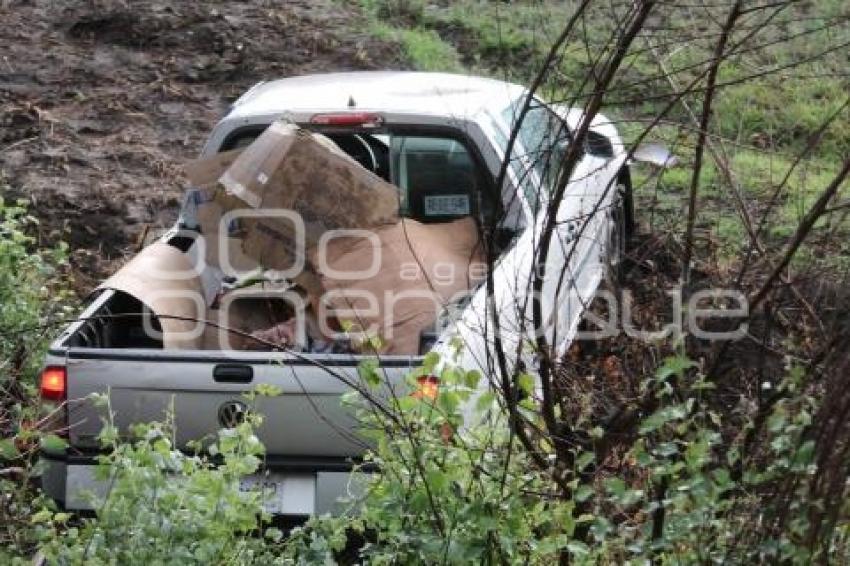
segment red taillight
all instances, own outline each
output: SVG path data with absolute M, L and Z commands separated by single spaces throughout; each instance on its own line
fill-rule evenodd
M 311 117 L 310 123 L 318 125 L 341 126 L 380 127 L 383 122 L 383 118 L 380 114 L 368 112 L 342 112 L 338 113 L 328 113 L 316 114 Z
M 67 380 L 65 367 L 59 366 L 48 366 L 43 371 L 41 375 L 40 386 L 40 392 L 42 399 L 54 401 L 64 401 L 66 398 L 66 390 Z
M 417 389 L 412 393 L 412 397 L 419 399 L 423 398 L 433 400 L 438 397 L 439 380 L 436 376 L 426 375 L 417 377 Z

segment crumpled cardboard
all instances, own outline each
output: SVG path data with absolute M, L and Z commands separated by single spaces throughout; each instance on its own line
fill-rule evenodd
M 476 286 L 484 277 L 486 264 L 476 224 L 470 217 L 445 223 L 423 224 L 411 219 L 404 219 L 392 225 L 374 228 L 379 243 L 380 269 L 373 276 L 354 279 L 343 275 L 367 271 L 373 259 L 375 243 L 365 238 L 335 238 L 327 243 L 324 262 L 334 275 L 322 273 L 321 282 L 325 292 L 316 309 L 326 317 L 332 315 L 368 337 L 377 337 L 382 345 L 379 351 L 385 354 L 419 354 L 421 332 L 433 324 L 441 310 L 455 299 Z M 319 259 L 314 257 L 314 263 L 319 264 Z
M 272 124 L 249 146 L 241 152 L 221 176 L 215 198 L 225 212 L 249 209 L 249 215 L 238 219 L 245 254 L 256 260 L 266 269 L 287 270 L 306 260 L 306 249 L 299 245 L 294 220 L 276 215 L 276 211 L 293 211 L 304 225 L 303 241 L 307 248 L 315 245 L 323 233 L 333 229 L 370 228 L 398 221 L 399 193 L 397 188 L 359 165 L 339 150 L 330 149 L 328 144 L 306 131 L 280 121 Z
M 222 217 L 226 211 L 215 197 L 218 189 L 218 180 L 242 152 L 241 148 L 190 162 L 184 165 L 184 172 L 189 179 L 191 189 L 187 192 L 182 211 L 183 219 L 189 227 L 199 229 L 202 237 L 206 262 L 213 267 L 222 268 L 225 261 L 222 255 L 227 254 L 226 266 L 236 273 L 252 272 L 259 268 L 259 262 L 242 251 L 242 239 L 238 237 L 238 226 L 231 222 L 228 226 L 222 226 Z
M 399 190 L 354 161 L 323 136 L 312 134 L 284 122 L 275 122 L 248 147 L 194 162 L 185 168 L 195 190 L 187 197 L 188 210 L 183 214 L 203 232 L 207 245 L 205 256 L 210 265 L 239 272 L 261 268 L 283 272 L 308 295 L 312 313 L 326 322 L 317 335 L 329 336 L 340 327 L 337 316 L 354 328 L 380 338 L 382 354 L 419 354 L 420 333 L 433 324 L 441 308 L 459 295 L 476 286 L 483 276 L 483 256 L 476 225 L 470 217 L 441 224 L 424 224 L 399 217 Z M 206 332 L 200 345 L 208 349 L 253 347 L 230 335 L 223 344 L 222 332 Z M 274 327 L 284 321 L 256 321 L 250 312 L 241 312 L 229 323 L 248 332 Z M 336 237 L 319 246 L 322 236 L 335 229 L 371 231 L 373 238 Z M 380 256 L 377 272 L 352 279 L 338 274 L 367 271 L 377 250 Z M 205 314 L 220 321 L 222 313 L 210 308 Z M 227 267 L 221 256 L 222 247 L 231 259 Z M 298 219 L 294 220 L 280 211 L 294 212 Z M 303 223 L 301 237 L 295 237 L 299 223 Z M 364 293 L 376 299 L 364 302 Z
M 129 294 L 147 306 L 158 319 L 162 330 L 163 347 L 167 349 L 195 349 L 200 346 L 204 325 L 193 320 L 203 320 L 206 314 L 205 301 L 200 280 L 187 255 L 176 248 L 162 242 L 156 242 L 144 249 L 114 274 L 100 285 L 97 289 L 112 289 Z M 188 320 L 173 319 L 168 316 L 184 317 Z
M 222 175 L 233 163 L 242 152 L 244 148 L 241 148 L 215 154 L 206 158 L 194 160 L 184 164 L 183 170 L 189 180 L 191 186 L 201 188 L 215 188 L 218 180 Z
M 190 228 L 196 228 L 200 231 L 204 257 L 207 264 L 234 276 L 257 271 L 260 263 L 243 251 L 243 244 L 238 226 L 233 223 L 227 226 L 222 226 L 222 218 L 225 212 L 219 203 L 215 199 L 215 190 L 196 188 L 189 191 L 184 203 L 183 215 Z
M 269 349 L 249 337 L 258 331 L 274 328 L 284 324 L 290 332 L 286 346 L 301 348 L 306 342 L 303 311 L 306 305 L 300 296 L 285 285 L 258 286 L 234 290 L 221 296 L 218 301 L 207 310 L 207 319 L 215 323 L 207 328 L 203 336 L 201 346 L 209 350 L 242 350 Z M 275 342 L 273 333 L 256 335 L 267 342 Z

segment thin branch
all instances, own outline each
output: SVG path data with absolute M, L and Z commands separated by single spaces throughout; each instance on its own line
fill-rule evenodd
M 703 155 L 706 143 L 706 134 L 710 124 L 712 113 L 712 107 L 715 91 L 717 75 L 727 43 L 736 22 L 740 14 L 741 0 L 737 0 L 731 9 L 721 30 L 721 34 L 716 44 L 712 61 L 707 80 L 707 86 L 703 102 L 691 182 L 689 193 L 687 223 L 684 241 L 684 250 L 682 280 L 683 284 L 688 285 L 690 277 L 690 266 L 692 258 L 693 236 L 697 211 L 697 198 L 702 168 Z
M 828 204 L 838 191 L 850 172 L 850 157 L 845 159 L 841 170 L 823 192 L 807 213 L 799 225 L 782 259 L 775 267 L 770 275 L 760 288 L 749 301 L 749 309 L 752 314 L 765 298 L 788 265 L 813 228 L 818 219 L 822 217 L 826 210 Z
M 596 93 L 585 107 L 581 121 L 573 136 L 572 142 L 567 147 L 559 175 L 557 187 L 550 200 L 538 248 L 535 253 L 532 292 L 534 297 L 542 296 L 550 245 L 557 225 L 557 213 L 574 169 L 581 156 L 583 141 L 587 135 L 592 121 L 601 107 L 603 99 L 611 82 L 652 9 L 657 4 L 653 1 L 638 3 L 633 17 L 618 40 L 615 50 L 610 57 L 595 86 Z M 535 299 L 532 303 L 532 318 L 540 360 L 539 372 L 543 399 L 541 408 L 543 420 L 550 435 L 557 435 L 558 428 L 555 415 L 555 405 L 552 388 L 552 380 L 554 364 L 549 353 L 549 346 L 545 333 L 540 331 L 544 318 L 541 301 Z M 556 451 L 564 452 L 561 443 L 556 443 Z

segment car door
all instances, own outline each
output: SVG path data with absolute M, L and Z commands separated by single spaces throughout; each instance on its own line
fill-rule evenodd
M 563 197 L 556 207 L 550 206 L 562 159 L 570 141 L 571 134 L 566 122 L 542 102 L 534 101 L 520 126 L 511 162 L 521 180 L 521 191 L 528 204 L 532 230 L 531 249 L 518 252 L 536 255 L 548 215 L 553 209 L 556 216 L 555 229 L 545 261 L 545 276 L 540 296 L 529 298 L 541 302 L 543 315 L 541 327 L 537 331 L 545 334 L 556 355 L 564 352 L 570 343 L 576 327 L 587 303 L 597 288 L 603 272 L 599 257 L 606 246 L 607 224 L 606 218 L 608 194 L 604 189 L 607 170 L 603 161 L 584 152 L 575 168 Z M 504 109 L 501 117 L 505 125 L 514 123 L 519 110 L 516 104 Z M 529 299 L 526 316 L 531 324 L 531 303 Z M 528 290 L 532 288 L 532 271 L 529 269 Z

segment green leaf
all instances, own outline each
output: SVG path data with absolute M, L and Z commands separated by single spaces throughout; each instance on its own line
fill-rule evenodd
M 580 541 L 572 541 L 566 544 L 566 549 L 575 557 L 582 557 L 588 555 L 590 551 L 588 546 Z
M 378 372 L 378 360 L 374 358 L 368 358 L 361 361 L 358 366 L 358 374 L 364 382 L 371 387 L 377 387 L 381 382 L 381 377 Z
M 782 403 L 777 403 L 774 408 L 774 409 L 767 422 L 767 427 L 770 432 L 776 433 L 784 429 L 787 422 L 787 411 Z
M 41 446 L 45 451 L 52 452 L 60 452 L 65 450 L 68 446 L 68 442 L 65 440 L 54 434 L 49 434 L 41 438 Z
M 534 377 L 527 373 L 520 373 L 517 378 L 517 385 L 520 390 L 527 395 L 531 395 L 533 391 L 534 387 Z
M 440 384 L 446 386 L 459 384 L 461 379 L 462 374 L 461 371 L 456 368 L 452 367 L 446 367 L 442 372 L 440 376 Z
M 15 445 L 15 438 L 5 438 L 0 441 L 0 459 L 7 460 L 12 460 L 19 457 L 20 453 Z
M 460 403 L 458 396 L 454 391 L 445 391 L 444 392 L 440 392 L 437 400 L 439 405 L 446 415 L 454 415 Z
M 815 441 L 811 440 L 806 440 L 800 447 L 793 456 L 793 463 L 797 466 L 806 466 L 814 461 Z
M 643 420 L 639 428 L 639 433 L 644 434 L 655 431 L 666 423 L 684 418 L 687 414 L 687 408 L 685 404 L 680 404 L 662 408 Z
M 439 354 L 435 352 L 430 352 L 425 355 L 423 362 L 423 367 L 427 373 L 433 372 L 434 369 L 439 362 L 440 358 Z
M 409 413 L 421 404 L 420 400 L 411 396 L 405 396 L 397 399 L 398 408 L 405 413 Z
M 267 383 L 263 383 L 257 385 L 254 390 L 257 395 L 263 397 L 275 397 L 281 395 L 283 392 L 282 388 L 276 385 Z
M 42 509 L 31 516 L 30 521 L 31 524 L 45 523 L 50 521 L 53 516 L 52 512 L 47 509 Z
M 590 464 L 595 460 L 595 454 L 592 452 L 584 452 L 576 459 L 576 467 L 578 471 L 582 471 Z
M 279 528 L 270 527 L 266 529 L 264 534 L 266 538 L 274 542 L 280 542 L 283 538 L 283 533 Z
M 612 495 L 618 498 L 622 497 L 626 490 L 626 486 L 625 482 L 621 479 L 616 477 L 610 477 L 605 480 L 604 483 L 607 492 Z
M 472 389 L 476 388 L 482 377 L 482 373 L 476 370 L 471 370 L 466 372 L 464 379 L 464 384 L 468 387 Z
M 679 450 L 677 445 L 672 442 L 663 442 L 658 444 L 654 451 L 655 454 L 662 457 L 669 457 L 678 454 Z
M 437 492 L 443 491 L 448 483 L 448 480 L 445 474 L 441 470 L 433 469 L 426 472 L 426 480 L 433 490 Z
M 495 399 L 495 393 L 491 389 L 481 394 L 476 403 L 476 411 L 483 412 L 493 407 Z
M 643 490 L 629 489 L 619 498 L 619 504 L 626 506 L 632 506 L 643 498 L 644 494 Z
M 583 502 L 589 499 L 594 493 L 593 487 L 586 485 L 580 485 L 576 490 L 574 495 L 574 499 L 579 502 Z
M 676 356 L 672 356 L 665 359 L 663 365 L 656 371 L 656 378 L 660 381 L 665 381 L 673 376 L 681 376 L 689 369 L 696 367 L 699 365 L 682 354 Z

